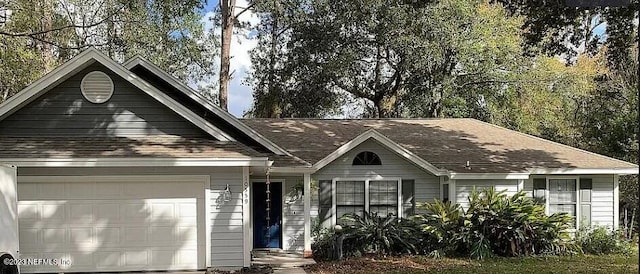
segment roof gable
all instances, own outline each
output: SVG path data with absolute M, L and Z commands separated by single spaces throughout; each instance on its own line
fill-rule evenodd
M 220 118 L 218 127 L 224 129 L 237 139 L 249 139 L 250 142 L 254 142 L 266 148 L 270 151 L 278 155 L 283 155 L 292 156 L 290 153 L 262 135 L 257 131 L 248 126 L 232 115 L 218 106 L 214 104 L 199 93 L 189 87 L 173 76 L 161 69 L 151 62 L 137 55 L 123 64 L 123 66 L 132 71 L 139 68 L 142 68 L 160 79 L 164 82 L 172 87 L 182 95 L 199 106 L 203 107 L 207 111 Z
M 205 121 L 205 120 L 140 78 L 136 75 L 103 54 L 94 48 L 91 48 L 81 53 L 36 81 L 8 100 L 0 105 L 0 120 L 4 119 L 13 113 L 35 100 L 56 86 L 94 63 L 98 63 L 116 75 L 124 79 L 134 86 L 198 127 L 220 141 L 234 141 L 234 139 L 225 132 Z
M 363 143 L 368 140 L 374 140 L 384 147 L 394 152 L 406 160 L 423 169 L 435 175 L 439 176 L 446 175 L 448 171 L 439 169 L 413 153 L 394 142 L 374 129 L 370 129 L 343 145 L 313 165 L 313 170 L 319 170 L 326 166 Z

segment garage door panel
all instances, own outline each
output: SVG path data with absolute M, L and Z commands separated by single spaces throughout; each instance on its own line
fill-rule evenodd
M 25 199 L 19 201 L 20 248 L 24 259 L 29 253 L 32 258 L 70 258 L 73 263 L 68 269 L 55 266 L 24 267 L 22 272 L 66 272 L 99 270 L 104 271 L 165 270 L 194 269 L 204 267 L 199 265 L 198 242 L 198 230 L 204 228 L 204 224 L 198 224 L 198 204 L 204 203 L 204 183 L 174 183 L 137 182 L 128 187 L 129 182 L 101 182 L 90 181 L 86 182 L 54 183 L 43 187 L 48 183 L 19 183 L 19 195 Z M 106 191 L 104 196 L 100 191 Z

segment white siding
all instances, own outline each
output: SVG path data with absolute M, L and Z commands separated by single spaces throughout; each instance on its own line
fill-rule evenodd
M 583 178 L 592 178 L 593 189 L 592 190 L 592 225 L 597 225 L 613 227 L 614 210 L 613 195 L 613 174 L 608 176 L 588 176 L 590 177 L 580 176 Z
M 368 177 L 373 178 L 377 176 L 384 177 L 400 177 L 405 180 L 415 180 L 415 198 L 416 204 L 423 202 L 431 202 L 440 197 L 440 183 L 439 178 L 425 171 L 373 140 L 368 140 L 361 144 L 326 166 L 312 175 L 312 180 L 316 182 L 320 180 L 331 180 L 336 177 L 343 178 L 359 178 Z M 353 160 L 357 154 L 363 151 L 370 151 L 376 153 L 381 159 L 382 165 L 378 166 L 356 166 L 352 165 Z M 317 199 L 313 203 L 316 210 L 314 215 L 313 208 L 311 216 L 317 216 Z
M 473 192 L 474 186 L 479 191 L 484 188 L 488 188 L 493 187 L 498 191 L 506 190 L 506 194 L 510 196 L 518 192 L 518 180 L 496 179 L 478 179 L 476 180 L 456 180 L 456 194 L 455 192 L 456 202 L 466 209 L 467 209 L 469 205 L 468 200 L 469 195 Z
M 243 267 L 243 247 L 242 192 L 242 168 L 238 167 L 226 167 L 224 168 L 215 168 L 211 178 L 211 256 L 212 266 L 217 267 Z M 228 183 L 232 193 L 231 198 L 228 202 L 224 202 L 222 198 L 222 193 Z

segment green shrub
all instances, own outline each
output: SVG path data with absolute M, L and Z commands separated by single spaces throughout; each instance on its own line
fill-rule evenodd
M 333 229 L 318 227 L 320 228 L 314 229 L 314 240 L 311 247 L 314 259 L 322 261 L 330 260 L 333 253 L 333 247 L 335 239 L 335 233 Z
M 448 201 L 444 202 L 436 200 L 432 203 L 425 203 L 417 205 L 426 213 L 413 216 L 411 220 L 415 223 L 419 230 L 419 236 L 416 242 L 417 247 L 420 253 L 428 255 L 437 258 L 452 254 L 457 250 L 460 239 L 459 234 L 463 219 L 461 207 L 457 204 L 452 204 Z
M 498 192 L 492 187 L 479 192 L 474 189 L 469 198 L 469 208 L 463 212 L 458 205 L 436 201 L 430 204 L 423 204 L 418 206 L 426 212 L 413 218 L 423 234 L 419 249 L 424 253 L 436 256 L 445 255 L 460 255 L 480 259 L 496 255 L 501 256 L 519 256 L 537 254 L 571 254 L 581 252 L 580 248 L 575 242 L 571 241 L 567 231 L 572 227 L 573 218 L 564 213 L 559 213 L 549 216 L 545 214 L 544 206 L 527 197 L 524 192 L 519 192 L 509 198 L 503 191 Z
M 576 237 L 585 253 L 600 255 L 603 254 L 629 254 L 631 251 L 631 243 L 624 240 L 619 234 L 614 231 L 611 231 L 603 227 L 598 227 L 594 228 L 581 230 L 577 233 Z
M 369 253 L 376 253 L 381 255 L 416 254 L 417 250 L 414 243 L 416 229 L 414 224 L 409 220 L 401 219 L 393 215 L 385 217 L 380 217 L 375 214 L 364 212 L 362 217 L 352 214 L 343 216 L 342 219 L 352 224 L 344 229 L 345 237 L 343 248 L 345 255 Z

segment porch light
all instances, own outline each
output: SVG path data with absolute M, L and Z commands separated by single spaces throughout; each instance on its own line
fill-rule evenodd
M 226 184 L 226 186 L 222 194 L 223 196 L 223 201 L 226 202 L 227 202 L 231 200 L 231 196 L 232 192 L 231 192 L 229 184 Z

